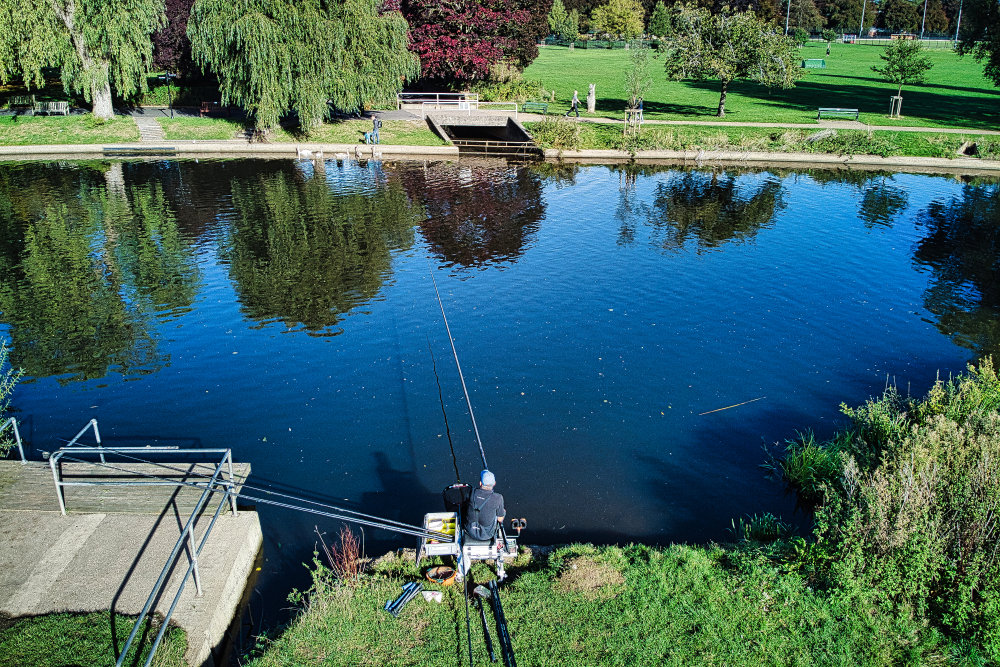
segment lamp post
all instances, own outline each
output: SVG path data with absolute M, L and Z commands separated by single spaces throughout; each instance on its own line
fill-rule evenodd
M 923 39 L 926 19 L 926 16 L 928 0 L 925 0 L 924 3 L 922 20 L 921 24 L 920 39 Z
M 178 77 L 176 73 L 166 72 L 158 77 L 158 78 L 167 82 L 168 94 L 168 107 L 170 110 L 170 117 L 173 118 L 172 95 L 172 80 Z
M 957 20 L 955 36 L 956 45 L 959 39 L 959 33 L 961 21 L 962 11 L 962 1 L 960 0 L 960 5 L 958 13 Z
M 784 33 L 787 37 L 789 28 L 790 4 L 791 0 L 788 0 L 786 8 L 786 20 Z
M 864 33 L 864 19 L 866 6 L 868 0 L 861 0 L 862 4 L 861 23 L 859 27 L 859 32 L 858 36 L 859 40 L 860 40 Z

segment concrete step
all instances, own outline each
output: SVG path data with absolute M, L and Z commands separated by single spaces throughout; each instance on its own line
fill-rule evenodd
M 164 131 L 161 125 L 155 118 L 144 116 L 133 116 L 140 133 L 140 141 L 145 143 L 150 142 L 155 143 L 164 141 L 165 136 Z

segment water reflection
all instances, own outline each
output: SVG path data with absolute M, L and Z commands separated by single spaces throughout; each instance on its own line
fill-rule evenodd
M 346 312 L 375 296 L 390 273 L 392 250 L 411 247 L 414 226 L 420 218 L 419 209 L 412 206 L 399 182 L 391 181 L 368 188 L 360 181 L 330 185 L 324 171 L 304 173 L 287 164 L 284 169 L 247 179 L 233 179 L 231 186 L 236 218 L 221 254 L 227 262 L 245 313 L 252 319 L 263 321 L 280 320 L 291 329 L 298 326 L 315 335 L 328 335 Z
M 545 213 L 545 205 L 542 198 L 543 180 L 534 170 L 512 166 L 498 166 L 496 162 L 457 164 L 443 163 L 403 172 L 401 177 L 411 198 L 424 204 L 427 216 L 420 224 L 421 232 L 434 253 L 450 263 L 466 267 L 478 267 L 516 261 L 524 252 Z
M 830 184 L 841 184 L 853 186 L 860 195 L 858 202 L 858 215 L 869 229 L 877 227 L 891 227 L 899 216 L 909 207 L 909 193 L 898 185 L 891 172 L 842 169 L 840 170 L 809 170 L 809 176 L 815 182 L 823 185 Z
M 945 201 L 934 201 L 917 218 L 917 225 L 925 231 L 925 236 L 917 245 L 914 255 L 914 264 L 931 270 L 930 284 L 924 295 L 925 306 L 936 318 L 936 327 L 960 345 L 982 354 L 1000 354 L 1000 183 L 979 185 L 965 185 L 960 194 Z
M 617 216 L 621 224 L 619 243 L 629 244 L 635 241 L 637 219 L 647 227 L 650 243 L 665 250 L 681 250 L 691 243 L 697 252 L 714 249 L 728 242 L 744 242 L 752 239 L 759 231 L 772 223 L 777 212 L 785 207 L 784 188 L 781 180 L 770 175 L 744 175 L 734 171 L 677 171 L 656 185 L 652 200 L 648 202 L 635 202 L 634 173 L 626 170 L 622 178 Z
M 190 307 L 197 289 L 198 273 L 189 244 L 179 237 L 175 216 L 158 184 L 126 185 L 119 165 L 69 170 L 32 167 L 19 172 L 5 171 L 0 179 L 0 207 L 5 241 L 0 258 L 0 305 L 14 347 L 10 359 L 32 377 L 62 376 L 60 382 L 103 377 L 110 369 L 126 374 L 154 372 L 169 361 L 159 353 L 152 331 L 154 314 L 173 314 Z

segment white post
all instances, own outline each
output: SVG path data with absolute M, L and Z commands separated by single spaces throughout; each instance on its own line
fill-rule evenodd
M 865 11 L 867 3 L 867 0 L 862 0 L 862 8 L 861 23 L 859 27 L 859 43 L 864 33 L 864 21 Z
M 786 20 L 784 33 L 786 37 L 788 34 L 789 26 L 790 8 L 790 4 L 791 0 L 787 0 L 786 11 Z
M 927 4 L 929 3 L 925 0 L 923 9 L 923 13 L 921 25 L 920 38 L 923 39 L 924 35 L 925 26 L 926 18 Z
M 959 39 L 959 34 L 961 21 L 962 9 L 962 1 L 960 0 L 960 5 L 958 14 L 957 19 L 956 31 L 955 36 L 955 42 L 957 43 Z

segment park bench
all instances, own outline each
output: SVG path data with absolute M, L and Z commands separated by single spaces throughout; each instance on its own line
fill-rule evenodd
M 46 115 L 58 114 L 66 116 L 69 112 L 69 103 L 66 101 L 50 101 L 46 102 L 35 102 L 34 107 L 34 114 L 48 114 Z
M 849 117 L 853 116 L 854 120 L 859 120 L 859 109 L 841 108 L 819 108 L 817 119 L 821 119 L 825 116 Z
M 221 112 L 221 107 L 220 102 L 216 101 L 202 101 L 200 105 L 200 117 L 203 117 L 207 114 L 212 115 L 210 114 Z
M 33 110 L 35 103 L 35 99 L 34 95 L 28 95 L 26 96 L 14 96 L 10 99 L 9 106 L 12 111 L 17 112 L 21 112 Z
M 522 106 L 522 112 L 527 113 L 536 113 L 547 114 L 548 104 L 540 102 L 525 102 Z

